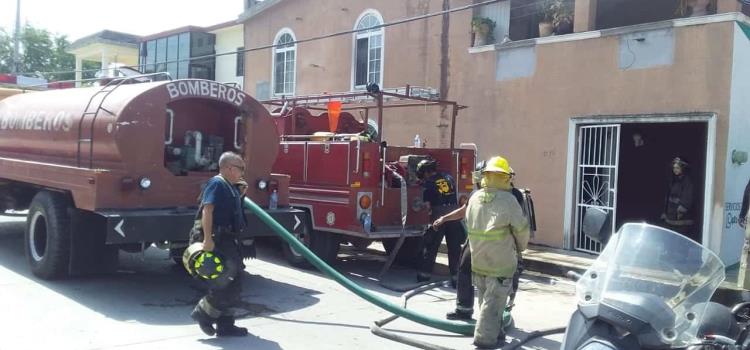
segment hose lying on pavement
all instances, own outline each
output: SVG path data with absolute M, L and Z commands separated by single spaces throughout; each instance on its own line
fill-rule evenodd
M 256 204 L 247 198 L 244 201 L 244 206 L 248 209 L 297 251 L 303 255 L 312 265 L 358 296 L 379 307 L 394 314 L 420 324 L 445 331 L 465 335 L 473 335 L 474 331 L 474 324 L 459 322 L 454 322 L 428 317 L 417 313 L 399 306 L 378 296 L 363 288 L 347 278 L 324 262 L 314 254 L 302 243 Z
M 388 318 L 375 322 L 371 329 L 374 334 L 406 344 L 427 350 L 451 350 L 451 349 L 409 338 L 383 330 L 381 327 L 399 317 L 403 317 L 417 323 L 445 331 L 465 335 L 474 335 L 474 323 L 454 322 L 428 317 L 405 308 L 406 301 L 413 296 L 440 285 L 443 281 L 436 282 L 421 286 L 404 294 L 404 307 L 399 306 L 380 297 L 361 287 L 344 276 L 324 262 L 313 253 L 260 207 L 246 197 L 243 205 L 271 228 L 283 239 L 304 256 L 315 267 L 358 296 L 379 307 L 394 314 Z M 565 327 L 561 327 L 532 332 L 519 342 L 515 343 L 504 349 L 515 349 L 533 339 L 546 335 L 564 332 Z
M 448 348 L 400 335 L 380 328 L 400 317 L 395 314 L 384 319 L 374 322 L 370 329 L 373 334 L 391 340 L 422 349 L 429 350 L 453 350 L 455 349 Z M 402 308 L 406 309 L 408 300 L 412 297 L 442 285 L 445 281 L 438 281 L 421 286 L 409 291 L 402 296 L 403 302 Z

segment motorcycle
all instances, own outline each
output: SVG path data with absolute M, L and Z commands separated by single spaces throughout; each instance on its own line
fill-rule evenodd
M 732 310 L 720 304 L 710 302 L 711 297 L 725 277 L 725 267 L 719 257 L 713 252 L 680 234 L 657 226 L 630 223 L 624 225 L 611 239 L 591 267 L 580 276 L 575 276 L 578 305 L 568 324 L 561 349 L 566 350 L 698 349 L 750 349 L 750 303 L 737 304 Z

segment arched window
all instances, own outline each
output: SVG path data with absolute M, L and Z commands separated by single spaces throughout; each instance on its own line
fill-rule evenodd
M 296 44 L 294 44 L 295 39 L 293 33 L 288 29 L 282 29 L 277 35 L 274 41 L 275 46 L 273 50 L 273 62 L 272 83 L 274 95 L 293 95 L 295 90 L 296 58 Z
M 382 16 L 376 10 L 367 10 L 360 16 L 355 25 L 355 30 L 362 30 L 354 33 L 354 40 L 353 85 L 354 89 L 362 89 L 369 83 L 376 83 L 382 86 L 382 71 L 384 30 L 382 27 L 372 28 L 383 24 Z

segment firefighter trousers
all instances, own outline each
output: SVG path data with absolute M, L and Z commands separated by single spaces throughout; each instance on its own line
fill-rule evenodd
M 497 344 L 498 338 L 502 336 L 502 316 L 506 307 L 507 299 L 512 287 L 512 278 L 500 278 L 473 273 L 473 280 L 474 284 L 477 288 L 478 295 L 477 299 L 478 313 L 474 336 L 474 344 L 478 345 L 493 346 Z
M 457 275 L 457 291 L 456 310 L 463 312 L 473 313 L 474 299 L 474 287 L 472 283 L 471 252 L 467 241 L 463 246 L 461 253 L 460 262 Z
M 474 287 L 472 282 L 471 251 L 468 242 L 463 245 L 461 256 L 457 279 L 457 287 L 456 310 L 458 311 L 472 314 L 474 305 Z M 511 289 L 509 293 L 509 301 L 514 295 L 518 289 L 520 282 L 520 277 L 523 271 L 523 262 L 519 258 L 518 267 L 512 279 Z
M 223 256 L 227 276 L 215 282 L 209 282 L 209 289 L 208 294 L 199 301 L 198 307 L 204 311 L 211 317 L 215 319 L 221 316 L 233 316 L 232 307 L 238 306 L 241 300 L 242 280 L 244 273 L 244 266 L 240 252 L 240 248 L 238 243 L 235 239 L 228 237 L 215 239 L 215 251 Z
M 419 267 L 419 272 L 423 274 L 430 275 L 432 271 L 439 249 L 444 237 L 448 248 L 449 267 L 451 278 L 455 277 L 459 268 L 459 261 L 461 254 L 461 244 L 465 242 L 467 237 L 465 229 L 460 221 L 449 221 L 440 226 L 437 230 L 433 229 L 429 229 L 425 234 L 423 239 L 424 245 L 422 252 L 422 260 Z

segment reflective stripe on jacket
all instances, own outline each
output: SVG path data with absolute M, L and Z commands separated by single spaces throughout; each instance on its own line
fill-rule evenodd
M 468 230 L 472 261 L 472 272 L 488 276 L 505 277 L 512 277 L 517 267 L 517 252 L 525 251 L 529 238 L 529 232 L 528 221 L 516 199 L 510 191 L 494 189 L 483 189 L 474 193 L 469 200 L 466 213 L 466 225 Z

